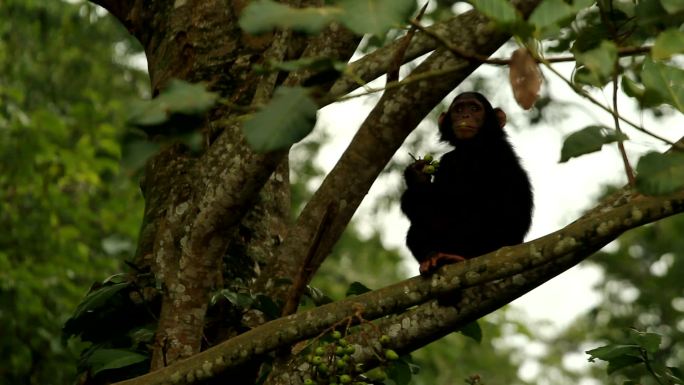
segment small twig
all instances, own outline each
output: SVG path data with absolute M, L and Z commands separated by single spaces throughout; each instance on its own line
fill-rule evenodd
M 299 301 L 306 286 L 310 280 L 312 272 L 316 271 L 318 267 L 322 263 L 322 259 L 318 254 L 323 235 L 330 227 L 338 207 L 335 203 L 330 203 L 326 209 L 319 223 L 310 246 L 306 257 L 292 286 L 289 291 L 286 302 L 282 311 L 282 316 L 286 316 L 295 313 L 297 309 Z
M 439 77 L 462 70 L 464 68 L 460 67 L 451 67 L 440 70 L 432 71 L 410 76 L 400 81 L 388 83 L 383 87 L 375 88 L 366 88 L 366 91 L 358 94 L 348 95 L 330 100 L 324 100 L 320 101 L 326 105 L 332 103 L 341 102 L 368 95 L 404 86 L 408 84 Z
M 655 371 L 650 364 L 649 358 L 648 357 L 648 353 L 647 353 L 644 348 L 640 349 L 642 357 L 643 360 L 648 372 L 651 374 L 660 385 L 664 385 L 660 378 L 660 377 Z
M 399 81 L 399 71 L 407 50 L 415 34 L 417 27 L 413 24 L 397 48 L 389 65 L 387 73 L 387 83 Z M 421 20 L 427 8 L 429 2 L 426 2 L 416 17 L 417 22 Z
M 618 92 L 618 76 L 619 62 L 616 58 L 613 74 L 613 106 L 612 115 L 614 119 L 615 129 L 618 135 L 617 136 L 618 140 L 617 143 L 622 159 L 628 181 L 629 187 L 636 187 L 634 172 L 629 162 L 625 149 L 622 131 L 620 127 L 620 123 L 617 98 Z

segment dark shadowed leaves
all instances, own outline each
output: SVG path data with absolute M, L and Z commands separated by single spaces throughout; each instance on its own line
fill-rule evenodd
M 87 365 L 91 368 L 91 375 L 95 375 L 100 372 L 105 370 L 122 368 L 142 362 L 148 359 L 148 357 L 133 351 L 122 349 L 99 349 L 94 351 L 86 361 Z
M 678 153 L 663 154 L 656 152 L 650 152 L 640 158 L 636 168 L 637 173 L 636 184 L 637 190 L 648 195 L 662 195 L 669 194 L 684 188 L 684 154 Z
M 129 281 L 120 283 L 104 286 L 91 292 L 86 297 L 77 307 L 71 319 L 78 319 L 86 313 L 95 312 L 108 303 L 112 297 L 116 295 L 120 291 L 128 287 L 130 285 Z
M 275 92 L 274 97 L 263 108 L 244 123 L 243 132 L 249 144 L 255 151 L 266 152 L 286 148 L 302 139 L 310 133 L 315 125 L 318 106 L 309 95 L 306 89 L 299 87 L 279 87 Z
M 411 367 L 409 363 L 402 358 L 391 363 L 386 371 L 388 378 L 385 382 L 385 384 L 392 383 L 398 385 L 408 385 L 411 379 L 412 373 Z
M 466 325 L 458 331 L 460 333 L 474 340 L 479 343 L 483 342 L 482 341 L 483 333 L 481 328 L 478 322 L 474 321 Z
M 619 134 L 603 126 L 589 126 L 568 136 L 564 141 L 561 153 L 560 163 L 566 162 L 571 158 L 576 157 L 593 152 L 599 151 L 603 145 L 618 141 L 621 137 L 622 141 L 628 139 L 624 134 Z
M 346 296 L 359 295 L 370 291 L 372 290 L 359 282 L 352 282 L 346 292 Z

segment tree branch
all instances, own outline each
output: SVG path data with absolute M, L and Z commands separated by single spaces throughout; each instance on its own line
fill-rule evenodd
M 502 279 L 511 278 L 513 284 L 529 289 L 526 285 L 526 276 L 520 274 L 545 266 L 549 269 L 544 274 L 555 274 L 573 265 L 615 239 L 625 231 L 684 211 L 684 190 L 664 197 L 653 197 L 630 194 L 602 204 L 604 208 L 600 211 L 594 210 L 562 229 L 533 241 L 511 247 L 507 247 L 465 262 L 447 266 L 428 278 L 418 276 L 384 288 L 269 322 L 187 359 L 144 376 L 118 383 L 122 385 L 189 384 L 201 379 L 209 378 L 227 369 L 244 363 L 257 356 L 278 348 L 289 346 L 298 341 L 317 335 L 340 320 L 353 315 L 361 308 L 365 319 L 372 320 L 390 314 L 400 313 L 413 306 L 447 295 L 455 290 L 476 286 Z M 413 345 L 407 341 L 407 348 Z

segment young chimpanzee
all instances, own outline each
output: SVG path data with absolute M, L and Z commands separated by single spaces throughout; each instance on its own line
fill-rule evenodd
M 440 116 L 439 127 L 442 139 L 456 148 L 442 157 L 434 176 L 425 172 L 426 160 L 418 160 L 406 168 L 404 174 L 407 186 L 401 200 L 402 209 L 411 222 L 407 237 L 407 245 L 420 264 L 420 274 L 429 274 L 441 265 L 475 257 L 508 245 L 521 243 L 530 226 L 533 204 L 532 189 L 529 180 L 503 130 L 506 120 L 506 114 L 499 108 L 494 109 L 484 96 L 475 92 L 467 92 L 456 96 L 448 111 Z

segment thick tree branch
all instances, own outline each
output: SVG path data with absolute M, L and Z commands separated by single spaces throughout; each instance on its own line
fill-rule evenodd
M 354 363 L 361 363 L 367 371 L 379 364 L 377 352 L 390 348 L 401 353 L 411 352 L 462 328 L 466 325 L 500 308 L 573 266 L 591 254 L 583 253 L 579 255 L 571 253 L 552 262 L 507 278 L 486 283 L 451 293 L 440 300 L 432 300 L 412 308 L 403 313 L 378 320 L 371 332 L 366 328 L 366 337 L 355 332 L 347 336 L 346 340 L 355 347 Z M 286 385 L 303 383 L 302 379 L 311 374 L 311 369 L 304 355 L 296 355 L 284 368 L 274 367 L 273 381 L 266 385 Z M 390 343 L 381 347 L 376 338 L 369 341 L 367 337 L 377 337 L 383 334 L 390 336 Z
M 528 243 L 502 249 L 465 262 L 447 266 L 429 278 L 415 277 L 385 288 L 272 321 L 203 352 L 153 373 L 119 383 L 120 385 L 187 384 L 210 377 L 229 368 L 242 364 L 257 356 L 318 334 L 340 320 L 353 315 L 361 308 L 365 319 L 372 320 L 390 314 L 399 313 L 410 307 L 447 295 L 455 290 L 476 286 L 510 277 L 515 285 L 525 286 L 525 276 L 518 275 L 543 266 L 549 266 L 548 274 L 554 274 L 576 263 L 616 238 L 625 231 L 684 211 L 684 191 L 664 197 L 652 197 L 637 195 L 625 196 L 604 206 L 603 210 L 592 212 L 558 231 Z

